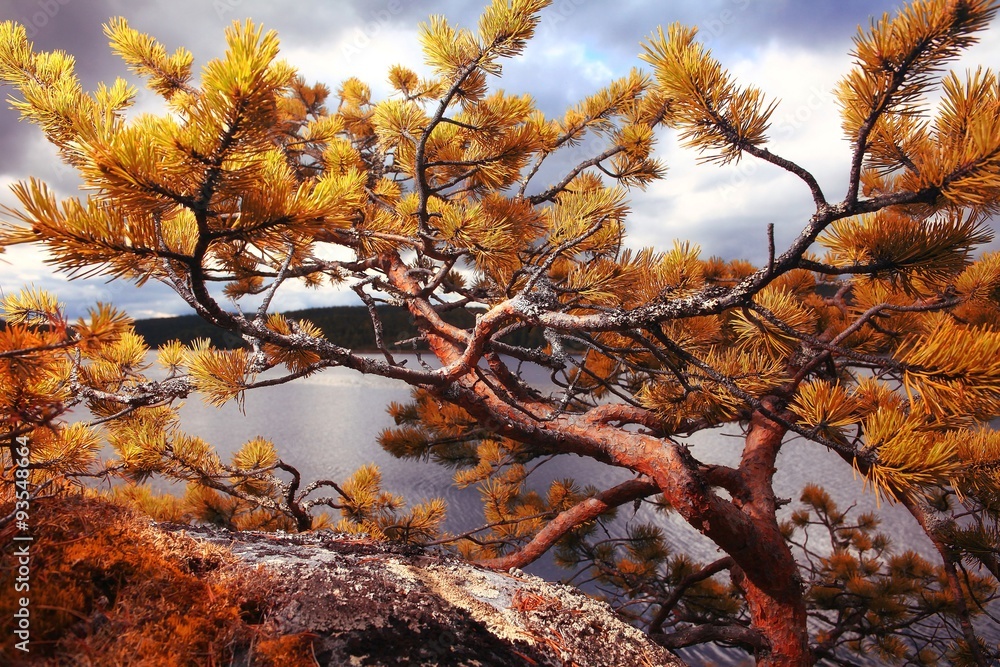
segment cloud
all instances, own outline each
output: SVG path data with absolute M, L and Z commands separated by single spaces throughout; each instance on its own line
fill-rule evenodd
M 666 178 L 634 196 L 629 239 L 629 245 L 662 247 L 676 239 L 686 239 L 700 245 L 705 256 L 742 257 L 758 263 L 766 261 L 768 250 L 766 224 L 773 223 L 778 247 L 793 240 L 815 210 L 808 187 L 798 178 L 772 165 L 746 155 L 740 162 L 723 166 L 699 163 L 697 152 L 679 146 L 673 132 L 661 132 L 660 149 L 669 170 Z M 837 107 L 831 91 L 848 64 L 846 57 L 799 47 L 788 47 L 771 42 L 729 63 L 730 72 L 739 85 L 760 87 L 768 99 L 780 101 L 772 117 L 768 149 L 807 168 L 816 176 L 832 200 L 842 195 L 851 158 L 846 141 L 842 137 Z
M 698 3 L 652 3 L 641 0 L 557 0 L 543 11 L 542 24 L 524 56 L 505 62 L 503 80 L 490 83 L 511 93 L 529 92 L 546 115 L 554 116 L 638 64 L 640 45 L 657 27 L 676 21 L 699 26 L 702 40 L 742 84 L 754 84 L 781 101 L 773 119 L 769 148 L 813 171 L 831 201 L 843 195 L 850 154 L 830 91 L 852 62 L 848 54 L 858 25 L 867 25 L 869 15 L 894 10 L 896 0 L 832 0 L 804 3 L 787 0 L 708 0 Z M 183 45 L 195 53 L 196 69 L 224 53 L 223 31 L 233 21 L 250 17 L 279 32 L 283 56 L 309 80 L 336 86 L 350 75 L 369 82 L 377 99 L 387 93 L 387 67 L 399 62 L 426 74 L 416 29 L 429 13 L 441 13 L 457 25 L 474 28 L 484 1 L 340 0 L 335 3 L 277 3 L 261 0 L 5 0 L 4 17 L 24 22 L 37 49 L 61 48 L 76 56 L 78 72 L 86 89 L 121 75 L 141 88 L 141 84 L 110 51 L 100 25 L 113 16 L 124 15 L 135 28 L 155 36 L 171 51 Z M 759 263 L 766 259 L 766 225 L 774 222 L 779 246 L 795 237 L 812 211 L 810 195 L 800 180 L 776 168 L 748 159 L 724 168 L 697 163 L 697 155 L 678 146 L 672 132 L 660 132 L 660 154 L 669 167 L 667 180 L 632 194 L 629 245 L 667 248 L 673 239 L 689 239 L 701 245 L 705 255 L 743 256 Z M 37 250 L 17 247 L 0 256 L 0 286 L 9 291 L 26 281 L 56 290 L 76 311 L 97 299 L 110 299 L 137 315 L 188 312 L 188 307 L 164 286 L 151 285 L 139 290 L 124 282 L 76 281 L 69 283 L 51 271 Z M 61 165 L 37 128 L 18 121 L 16 112 L 0 108 L 0 186 L 33 175 L 46 181 L 62 196 L 74 195 L 79 182 L 72 171 Z M 289 286 L 284 293 L 284 308 L 344 302 L 354 296 L 326 289 L 318 291 Z M 1000 62 L 1000 40 L 986 39 L 957 64 L 958 68 Z M 536 178 L 540 188 L 596 144 L 591 143 L 556 160 Z M 160 110 L 157 98 L 143 88 L 133 112 Z M 2 186 L 0 204 L 12 205 L 12 195 Z

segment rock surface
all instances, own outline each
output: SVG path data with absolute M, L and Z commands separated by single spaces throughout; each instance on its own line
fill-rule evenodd
M 567 667 L 684 666 L 679 659 L 618 618 L 608 606 L 573 589 L 519 573 L 500 573 L 479 568 L 459 559 L 408 547 L 319 533 L 292 535 L 268 533 L 237 533 L 186 526 L 160 526 L 167 531 L 183 531 L 193 538 L 228 548 L 242 564 L 267 570 L 276 586 L 267 621 L 280 633 L 311 633 L 316 661 L 322 665 L 419 665 L 499 667 L 531 665 Z

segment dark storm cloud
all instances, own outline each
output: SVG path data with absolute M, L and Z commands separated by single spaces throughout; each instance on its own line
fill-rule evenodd
M 75 55 L 83 82 L 88 87 L 123 73 L 122 63 L 110 52 L 100 27 L 111 15 L 125 15 L 135 28 L 151 33 L 171 50 L 182 44 L 192 50 L 199 64 L 222 53 L 221 32 L 231 20 L 251 17 L 278 31 L 286 45 L 323 47 L 347 33 L 361 42 L 390 26 L 411 28 L 432 13 L 443 13 L 456 24 L 473 27 L 484 2 L 397 0 L 345 0 L 317 3 L 272 2 L 265 0 L 171 0 L 128 2 L 121 0 L 7 0 L 2 17 L 23 21 L 38 49 L 61 48 Z M 543 108 L 550 112 L 563 109 L 565 100 L 576 99 L 597 85 L 578 81 L 571 63 L 546 60 L 537 54 L 547 48 L 573 39 L 586 42 L 589 56 L 606 63 L 617 74 L 638 63 L 639 44 L 656 26 L 678 21 L 701 26 L 701 36 L 719 49 L 736 49 L 773 40 L 817 46 L 828 42 L 845 43 L 868 14 L 893 7 L 885 0 L 809 2 L 746 0 L 668 3 L 628 0 L 609 3 L 599 0 L 557 0 L 543 12 L 543 20 L 529 54 L 533 60 L 523 67 L 508 64 L 505 86 L 513 90 L 534 88 Z M 0 137 L 11 159 L 25 147 L 24 135 L 10 132 L 16 115 L 8 111 L 0 115 Z M 339 81 L 339 73 L 331 70 L 329 84 Z
M 345 36 L 362 45 L 389 27 L 413 28 L 431 13 L 442 13 L 459 26 L 474 27 L 483 3 L 454 0 L 433 2 L 414 0 L 341 0 L 333 2 L 272 2 L 265 0 L 171 0 L 127 2 L 123 0 L 4 0 L 0 18 L 23 22 L 37 50 L 62 49 L 76 56 L 77 70 L 86 88 L 127 73 L 121 61 L 111 53 L 101 27 L 111 16 L 124 15 L 134 28 L 152 34 L 171 51 L 182 45 L 193 51 L 198 65 L 223 53 L 222 32 L 231 21 L 250 17 L 278 31 L 284 44 L 304 48 L 321 48 Z M 894 3 L 885 1 L 809 2 L 746 0 L 668 3 L 628 0 L 610 3 L 599 0 L 557 0 L 543 12 L 542 24 L 528 54 L 530 61 L 508 64 L 504 86 L 513 91 L 530 90 L 547 113 L 561 113 L 567 105 L 600 86 L 580 75 L 579 64 L 538 55 L 570 40 L 586 42 L 588 58 L 602 62 L 618 76 L 639 63 L 640 44 L 658 26 L 677 21 L 701 26 L 701 36 L 718 51 L 759 45 L 771 40 L 820 46 L 826 43 L 846 44 L 859 22 L 865 22 L 868 14 L 893 8 Z M 4 157 L 0 173 L 12 173 L 34 146 L 29 129 L 17 122 L 17 114 L 6 108 L 0 111 L 0 140 Z M 343 76 L 332 70 L 326 82 L 334 86 Z
M 792 45 L 805 45 L 814 49 L 849 44 L 859 24 L 868 25 L 868 16 L 892 10 L 900 4 L 891 0 L 861 0 L 806 2 L 787 0 L 712 0 L 704 2 L 651 2 L 647 0 L 622 0 L 612 3 L 595 0 L 556 0 L 544 13 L 540 36 L 545 36 L 547 23 L 554 27 L 562 26 L 591 45 L 595 51 L 619 66 L 634 63 L 642 42 L 652 35 L 658 26 L 666 27 L 675 22 L 698 27 L 700 38 L 718 52 L 757 47 L 771 41 Z
M 92 85 L 114 71 L 116 60 L 108 50 L 101 31 L 101 22 L 107 19 L 104 3 L 90 3 L 79 0 L 5 0 L 0 11 L 0 20 L 13 20 L 23 24 L 37 51 L 61 49 L 76 56 L 76 69 L 85 85 Z M 38 159 L 44 156 L 50 159 L 55 153 L 40 145 L 43 140 L 36 129 L 19 120 L 19 115 L 8 107 L 6 100 L 10 93 L 9 88 L 0 89 L 4 100 L 0 114 L 0 173 L 20 178 L 30 173 L 50 181 L 57 181 L 62 176 L 50 160 Z M 34 168 L 29 172 L 24 168 L 29 165 Z
M 444 14 L 456 25 L 473 29 L 486 0 L 340 0 L 321 2 L 276 2 L 269 0 L 0 0 L 0 20 L 12 19 L 24 23 L 37 50 L 61 49 L 73 54 L 85 89 L 122 75 L 142 90 L 143 82 L 130 75 L 119 58 L 111 53 L 101 27 L 111 16 L 125 16 L 133 27 L 158 39 L 171 52 L 182 45 L 193 52 L 197 69 L 224 52 L 223 31 L 233 20 L 251 19 L 277 31 L 292 66 L 309 67 L 309 75 L 334 87 L 356 66 L 367 64 L 390 32 L 401 54 L 415 53 L 416 26 L 431 14 Z M 747 59 L 770 45 L 782 52 L 798 49 L 844 59 L 859 24 L 867 26 L 871 15 L 894 10 L 898 3 L 888 0 L 720 0 L 673 2 L 642 0 L 556 0 L 543 13 L 542 22 L 524 57 L 505 63 L 503 81 L 490 81 L 511 93 L 529 92 L 547 115 L 560 115 L 569 106 L 639 64 L 640 45 L 659 26 L 676 22 L 699 26 L 701 37 L 725 66 Z M 723 219 L 709 214 L 689 228 L 666 227 L 661 238 L 655 220 L 686 219 L 684 197 L 665 198 L 636 192 L 633 196 L 635 238 L 665 249 L 674 237 L 692 237 L 711 254 L 746 256 L 761 262 L 761 230 L 775 220 L 750 208 Z M 16 261 L 14 248 L 6 256 L 11 265 L 0 264 L 0 287 L 8 291 L 26 280 L 55 291 L 71 305 L 109 299 L 137 315 L 187 311 L 187 307 L 163 285 L 148 285 L 140 291 L 124 282 L 76 281 L 67 286 L 36 262 Z M 0 113 L 0 177 L 14 180 L 34 176 L 47 180 L 61 195 L 72 195 L 78 182 L 70 169 L 62 167 L 36 127 L 18 121 L 18 115 L 2 103 Z M 698 191 L 728 192 L 732 176 L 721 174 L 701 181 L 682 181 L 692 187 L 680 194 L 720 200 Z M 798 230 L 800 222 L 796 214 L 778 222 L 778 238 Z M 583 155 L 583 149 L 552 161 L 562 169 Z M 384 78 L 384 71 L 369 68 L 368 80 L 373 84 Z M 343 295 L 320 292 L 325 303 L 342 301 Z M 288 305 L 303 306 L 308 296 L 293 294 Z M 318 53 L 330 61 L 296 62 L 294 58 L 307 58 Z M 152 94 L 142 91 L 137 106 L 150 105 Z M 0 191 L 0 203 L 11 203 L 10 194 Z M 537 180 L 542 187 L 551 176 L 544 172 Z M 684 175 L 672 166 L 670 180 Z M 673 139 L 660 144 L 666 154 Z M 405 63 L 419 69 L 422 63 Z
M 348 33 L 360 31 L 360 36 L 370 38 L 391 26 L 413 28 L 431 13 L 443 12 L 460 21 L 471 25 L 479 14 L 479 5 L 466 2 L 420 2 L 412 0 L 309 2 L 276 2 L 257 0 L 1 0 L 0 20 L 13 20 L 23 24 L 36 51 L 60 49 L 75 57 L 77 71 L 85 88 L 92 89 L 101 81 L 112 81 L 120 75 L 141 88 L 142 82 L 128 73 L 122 61 L 110 51 L 102 26 L 113 16 L 124 16 L 132 27 L 156 38 L 171 52 L 181 46 L 188 48 L 195 56 L 196 70 L 211 58 L 220 57 L 224 50 L 223 32 L 232 21 L 250 18 L 278 32 L 283 44 L 306 48 L 326 46 Z M 0 142 L 3 158 L 0 162 L 0 173 L 21 177 L 24 173 L 22 166 L 37 148 L 38 131 L 18 121 L 18 115 L 4 104 L 0 112 Z M 31 174 L 52 181 L 54 171 L 43 168 Z M 343 77 L 331 71 L 328 83 L 335 85 Z

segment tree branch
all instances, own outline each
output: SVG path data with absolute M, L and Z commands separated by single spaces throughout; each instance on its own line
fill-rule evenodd
M 970 655 L 978 667 L 988 667 L 989 663 L 976 636 L 965 594 L 958 576 L 955 560 L 949 547 L 932 524 L 931 519 L 926 510 L 917 501 L 904 494 L 899 500 L 916 520 L 931 541 L 941 558 L 946 575 L 948 587 L 963 636 Z
M 670 649 L 677 649 L 704 643 L 715 642 L 738 645 L 753 653 L 764 652 L 770 648 L 763 636 L 755 630 L 741 625 L 711 625 L 707 624 L 685 628 L 668 634 L 651 634 L 650 639 L 661 646 Z
M 538 559 L 566 534 L 576 527 L 594 519 L 613 508 L 660 492 L 659 487 L 653 482 L 636 479 L 627 481 L 581 502 L 556 516 L 527 544 L 516 552 L 497 558 L 480 561 L 480 565 L 497 570 L 508 570 L 512 568 L 522 568 Z
M 695 572 L 684 577 L 673 589 L 667 599 L 660 603 L 660 608 L 649 624 L 648 631 L 651 635 L 662 633 L 662 626 L 673 609 L 690 587 L 707 579 L 725 570 L 732 568 L 735 564 L 732 558 L 727 556 L 719 559 Z

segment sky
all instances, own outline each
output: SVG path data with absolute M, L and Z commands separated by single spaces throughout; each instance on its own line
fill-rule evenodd
M 641 44 L 658 28 L 677 21 L 699 27 L 699 36 L 741 85 L 756 85 L 780 103 L 773 117 L 768 148 L 813 172 L 831 201 L 844 195 L 850 152 L 831 91 L 851 65 L 850 51 L 858 26 L 899 7 L 891 0 L 687 0 L 670 2 L 633 0 L 557 0 L 543 12 L 538 32 L 523 55 L 504 64 L 503 80 L 490 83 L 511 93 L 530 93 L 541 110 L 554 117 L 640 63 Z M 224 52 L 223 30 L 233 21 L 249 18 L 279 32 L 283 57 L 311 82 L 320 80 L 333 88 L 350 75 L 370 83 L 377 100 L 387 95 L 386 72 L 396 62 L 426 73 L 416 29 L 430 14 L 442 14 L 459 26 L 474 27 L 486 0 L 334 0 L 290 3 L 261 0 L 0 0 L 0 19 L 23 22 L 37 50 L 62 49 L 75 56 L 81 81 L 87 90 L 121 75 L 141 89 L 132 113 L 160 110 L 159 102 L 110 50 L 101 25 L 116 15 L 162 42 L 170 52 L 182 45 L 194 53 L 196 69 Z M 699 164 L 694 153 L 679 146 L 671 131 L 660 132 L 657 155 L 668 165 L 667 178 L 643 190 L 631 191 L 627 245 L 668 249 L 676 239 L 699 244 L 704 256 L 741 257 L 759 263 L 767 259 L 767 224 L 774 223 L 778 251 L 798 234 L 812 212 L 810 193 L 800 181 L 779 169 L 747 159 L 727 167 Z M 136 318 L 188 314 L 188 306 L 164 285 L 148 284 L 140 289 L 124 281 L 68 280 L 47 267 L 42 249 L 17 245 L 0 256 L 0 289 L 6 294 L 28 284 L 56 292 L 73 317 L 97 301 L 112 302 Z M 0 205 L 16 205 L 8 186 L 32 176 L 43 179 L 62 196 L 76 196 L 79 183 L 73 171 L 62 165 L 37 128 L 23 121 L 5 103 L 0 106 Z M 286 287 L 278 294 L 279 311 L 356 302 L 354 293 Z M 1000 63 L 1000 20 L 952 67 L 957 71 Z

